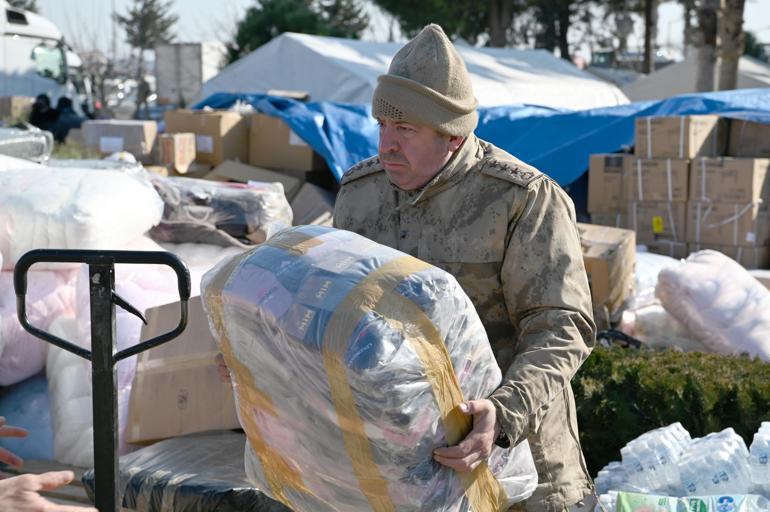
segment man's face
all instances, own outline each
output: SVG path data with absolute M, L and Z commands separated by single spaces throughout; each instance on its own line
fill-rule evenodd
M 395 185 L 403 190 L 416 190 L 428 183 L 444 166 L 463 141 L 463 137 L 451 137 L 440 133 L 428 126 L 396 121 L 389 118 L 381 118 L 377 120 L 380 127 L 378 152 L 380 160 L 390 181 Z

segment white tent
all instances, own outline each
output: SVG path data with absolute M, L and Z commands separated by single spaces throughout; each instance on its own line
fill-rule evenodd
M 661 99 L 676 95 L 696 92 L 697 55 L 690 55 L 684 61 L 669 65 L 647 76 L 643 76 L 622 88 L 625 93 L 632 101 L 640 101 Z M 739 61 L 737 89 L 770 87 L 770 65 L 752 57 L 743 56 Z
M 217 92 L 262 93 L 272 90 L 308 91 L 312 101 L 330 101 L 348 103 L 369 103 L 379 75 L 386 73 L 391 59 L 403 43 L 382 43 L 291 33 L 284 33 L 227 67 L 203 85 L 199 100 Z M 477 48 L 457 45 L 471 75 L 475 93 L 481 106 L 492 106 L 522 103 L 575 110 L 629 103 L 627 99 L 617 86 L 601 80 L 544 50 L 520 50 L 500 48 Z

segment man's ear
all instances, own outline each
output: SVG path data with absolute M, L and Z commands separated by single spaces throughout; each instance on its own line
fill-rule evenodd
M 448 147 L 449 151 L 453 153 L 458 150 L 464 141 L 466 137 L 458 136 L 449 136 L 449 142 Z

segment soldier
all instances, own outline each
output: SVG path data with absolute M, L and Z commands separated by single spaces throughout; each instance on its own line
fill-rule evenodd
M 470 401 L 459 407 L 473 418 L 473 429 L 459 445 L 435 450 L 434 457 L 439 462 L 460 471 L 470 471 L 488 457 L 494 443 L 515 445 L 528 439 L 540 480 L 534 495 L 524 503 L 527 510 L 593 509 L 595 497 L 579 442 L 571 378 L 589 354 L 595 342 L 595 325 L 573 205 L 566 193 L 549 177 L 473 134 L 478 118 L 470 78 L 461 58 L 439 25 L 428 25 L 393 57 L 388 73 L 379 77 L 372 101 L 373 114 L 380 126 L 378 155 L 355 165 L 343 175 L 335 210 L 334 224 L 443 268 L 455 276 L 476 307 L 504 375 L 502 386 L 486 399 Z

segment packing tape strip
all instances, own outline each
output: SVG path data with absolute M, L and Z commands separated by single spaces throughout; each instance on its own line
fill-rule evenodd
M 638 158 L 637 162 L 637 181 L 638 191 L 637 198 L 640 202 L 644 200 L 642 172 L 642 160 Z
M 672 194 L 672 165 L 670 157 L 667 161 L 667 186 L 668 200 L 670 203 L 673 199 Z
M 652 158 L 652 143 L 651 122 L 651 118 L 647 116 L 646 121 L 646 126 L 647 148 L 647 159 Z
M 442 338 L 425 314 L 415 305 L 395 292 L 395 288 L 410 275 L 433 266 L 408 255 L 391 261 L 374 271 L 353 289 L 338 306 L 327 326 L 323 342 L 325 363 L 334 405 L 337 411 L 345 443 L 361 488 L 375 511 L 395 510 L 388 494 L 387 483 L 381 476 L 372 456 L 368 439 L 364 431 L 363 422 L 357 412 L 342 358 L 347 348 L 346 344 L 363 314 L 377 312 L 394 328 L 401 332 L 418 354 L 440 410 L 448 442 L 453 445 L 463 439 L 471 427 L 470 419 L 456 408 L 464 400 Z M 502 510 L 506 501 L 505 495 L 485 462 L 470 473 L 458 475 L 473 511 Z
M 684 146 L 685 124 L 685 116 L 680 116 L 680 123 L 679 146 L 679 157 L 680 159 L 684 158 Z
M 706 162 L 705 158 L 701 158 L 700 162 L 701 164 L 700 168 L 701 172 L 701 200 L 705 200 L 707 198 L 706 193 Z

